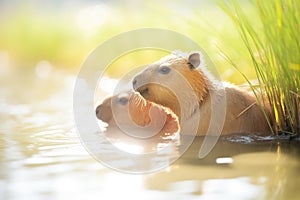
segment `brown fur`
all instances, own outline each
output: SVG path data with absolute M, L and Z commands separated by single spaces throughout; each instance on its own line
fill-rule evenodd
M 134 129 L 134 125 L 138 125 L 140 127 L 146 127 L 151 124 L 153 126 L 158 128 L 162 127 L 158 134 L 155 135 L 155 137 L 170 137 L 175 136 L 178 131 L 179 133 L 179 124 L 177 116 L 169 109 L 156 104 L 146 100 L 137 92 L 128 92 L 122 94 L 116 95 L 108 98 L 103 101 L 103 103 L 96 108 L 96 112 L 97 118 L 107 123 L 108 123 L 109 127 L 115 127 L 119 125 L 131 126 L 131 124 Z M 125 98 L 129 101 L 125 104 L 121 104 L 119 101 L 120 98 Z M 117 120 L 113 114 L 112 106 L 114 106 L 114 110 L 119 114 Z M 119 118 L 118 125 L 116 122 Z M 128 107 L 129 113 L 129 117 L 127 109 Z M 161 123 L 164 122 L 164 124 Z
M 271 130 L 263 113 L 255 97 L 233 85 L 225 84 L 224 87 L 220 87 L 221 82 L 214 80 L 208 72 L 206 72 L 204 67 L 192 66 L 193 60 L 189 60 L 191 56 L 187 58 L 183 56 L 172 54 L 150 65 L 143 71 L 134 78 L 134 88 L 141 93 L 143 97 L 150 101 L 157 103 L 170 108 L 177 114 L 180 120 L 181 129 L 181 133 L 191 134 L 187 129 L 192 126 L 198 126 L 197 131 L 197 135 L 213 134 L 211 135 L 226 134 L 238 133 L 242 134 L 258 132 L 264 134 L 270 134 Z M 181 77 L 187 80 L 193 92 L 187 92 L 188 88 L 183 84 L 178 82 Z M 167 74 L 159 74 L 158 71 L 162 66 L 167 66 L 172 70 Z M 222 109 L 226 108 L 226 113 L 223 127 L 219 130 L 218 124 L 223 123 L 222 118 Z M 174 93 L 180 91 L 183 95 L 183 100 L 181 104 Z M 272 123 L 272 116 L 269 107 L 265 105 L 265 110 L 268 117 Z M 195 101 L 192 100 L 193 93 L 197 96 Z M 199 63 L 203 61 L 199 53 Z M 195 117 L 196 113 L 200 115 L 200 118 Z M 226 102 L 222 101 L 226 96 Z M 214 117 L 211 111 L 214 110 Z M 221 106 L 223 102 L 224 107 Z M 212 99 L 217 101 L 211 101 Z

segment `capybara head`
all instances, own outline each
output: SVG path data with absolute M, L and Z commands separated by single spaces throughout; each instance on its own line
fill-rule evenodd
M 146 100 L 137 92 L 126 92 L 115 95 L 104 100 L 103 103 L 96 108 L 96 112 L 97 118 L 105 122 L 110 126 L 123 126 L 137 128 L 133 126 L 144 127 L 150 126 L 160 128 L 160 134 L 165 135 L 177 133 L 179 129 L 179 125 L 177 116 L 169 109 L 165 108 L 161 106 Z
M 192 53 L 188 56 L 181 55 L 177 53 L 174 53 L 161 59 L 160 60 L 149 65 L 140 73 L 135 76 L 133 80 L 133 88 L 137 91 L 146 99 L 170 108 L 180 117 L 180 107 L 178 97 L 179 96 L 174 94 L 177 92 L 181 94 L 183 98 L 183 101 L 191 101 L 191 94 L 195 95 L 195 101 L 201 102 L 207 93 L 208 93 L 207 78 L 202 71 L 199 66 L 203 64 L 204 61 L 200 53 L 196 52 L 197 53 Z

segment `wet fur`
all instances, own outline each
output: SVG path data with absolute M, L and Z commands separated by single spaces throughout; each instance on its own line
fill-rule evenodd
M 253 133 L 270 134 L 271 130 L 263 113 L 255 97 L 247 92 L 242 90 L 235 86 L 227 83 L 222 87 L 223 82 L 215 81 L 202 65 L 196 69 L 191 68 L 188 58 L 178 55 L 171 54 L 154 63 L 149 65 L 146 69 L 136 76 L 134 80 L 140 83 L 139 86 L 134 86 L 136 90 L 140 92 L 146 99 L 170 108 L 177 114 L 180 120 L 181 130 L 181 134 L 190 133 L 190 127 L 197 127 L 197 135 L 206 135 L 204 134 L 218 135 L 221 131 L 221 134 L 232 134 L 236 133 L 243 134 Z M 165 75 L 161 75 L 157 73 L 157 69 L 164 65 L 168 65 L 171 69 L 176 71 L 187 80 L 193 89 L 196 96 L 197 101 L 192 101 L 191 94 L 181 85 L 177 83 L 178 75 L 171 74 Z M 173 92 L 163 86 L 169 86 L 178 89 L 185 97 L 181 106 Z M 217 123 L 222 123 L 222 114 L 217 112 L 222 109 L 222 102 L 226 107 L 226 112 L 224 126 L 220 130 Z M 265 110 L 267 115 L 271 122 L 273 121 L 269 107 L 265 104 Z M 215 120 L 211 124 L 212 109 L 215 110 L 213 118 Z M 211 101 L 212 97 L 217 100 L 213 106 Z M 222 101 L 226 94 L 226 104 Z M 151 82 L 158 82 L 163 84 L 154 84 Z M 196 117 L 200 114 L 200 120 Z M 179 112 L 183 109 L 183 113 Z M 210 123 L 211 127 L 209 128 Z
M 113 116 L 112 106 L 116 106 L 114 108 L 118 113 L 120 115 L 121 121 L 118 121 L 118 124 L 129 125 L 133 122 L 137 125 L 141 127 L 146 127 L 150 124 L 155 127 L 159 127 L 164 126 L 162 128 L 156 136 L 157 137 L 168 137 L 176 134 L 179 130 L 179 124 L 177 116 L 169 109 L 161 106 L 152 102 L 145 100 L 139 93 L 135 92 L 127 92 L 128 104 L 129 112 L 130 116 L 128 116 L 126 106 L 118 104 L 119 95 L 112 96 L 104 100 L 102 104 L 97 107 L 96 112 L 97 118 L 109 124 L 109 128 L 118 126 L 116 122 L 115 116 Z M 162 120 L 164 120 L 164 124 L 162 124 Z

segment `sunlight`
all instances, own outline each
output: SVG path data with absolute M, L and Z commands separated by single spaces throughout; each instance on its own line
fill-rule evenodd
M 87 7 L 83 9 L 78 13 L 77 18 L 77 25 L 83 32 L 87 37 L 94 35 L 99 29 L 99 27 L 100 27 L 105 24 L 105 23 L 108 19 L 110 14 L 111 14 L 111 8 L 106 5 L 102 3 L 103 4 L 99 4 L 92 6 Z
M 221 158 L 217 158 L 216 161 L 217 164 L 229 164 L 233 163 L 233 159 L 229 157 L 219 157 Z
M 115 146 L 122 151 L 123 151 L 134 154 L 139 154 L 143 153 L 144 149 L 142 146 L 134 144 L 130 144 L 123 142 L 117 142 L 112 144 Z
M 213 179 L 204 181 L 202 186 L 203 196 L 201 196 L 205 199 L 261 199 L 265 196 L 264 187 L 259 185 L 255 185 L 251 183 L 251 179 L 248 177 L 238 177 L 240 178 L 222 179 Z
M 143 191 L 144 191 L 143 186 L 143 176 L 133 176 L 129 174 L 114 173 L 110 173 L 105 176 L 105 183 L 107 183 L 103 186 L 102 197 L 104 199 L 124 199 L 124 197 L 132 196 L 133 197 L 140 197 L 138 198 L 132 198 L 135 199 L 148 199 L 148 198 L 144 196 Z
M 105 92 L 112 94 L 113 93 L 113 89 L 115 88 L 118 83 L 119 80 L 115 79 L 112 79 L 107 77 L 103 77 L 100 81 L 99 86 L 100 86 L 99 90 L 100 89 Z
M 45 60 L 40 61 L 36 66 L 35 71 L 35 72 L 38 78 L 48 78 L 51 74 L 52 69 L 52 65 L 47 61 Z

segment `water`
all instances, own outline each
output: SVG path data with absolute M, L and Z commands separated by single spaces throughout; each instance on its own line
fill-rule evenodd
M 33 73 L 8 73 L 5 77 L 1 77 L 0 106 L 0 199 L 9 199 L 103 199 L 299 199 L 300 173 L 300 142 L 296 140 L 290 140 L 286 137 L 279 138 L 254 136 L 229 136 L 220 138 L 212 152 L 205 159 L 197 159 L 199 148 L 202 143 L 202 138 L 197 138 L 185 154 L 168 168 L 155 173 L 136 175 L 120 173 L 106 167 L 91 157 L 83 147 L 77 134 L 72 114 L 72 96 L 74 77 L 65 73 L 52 70 L 49 75 L 38 76 Z

